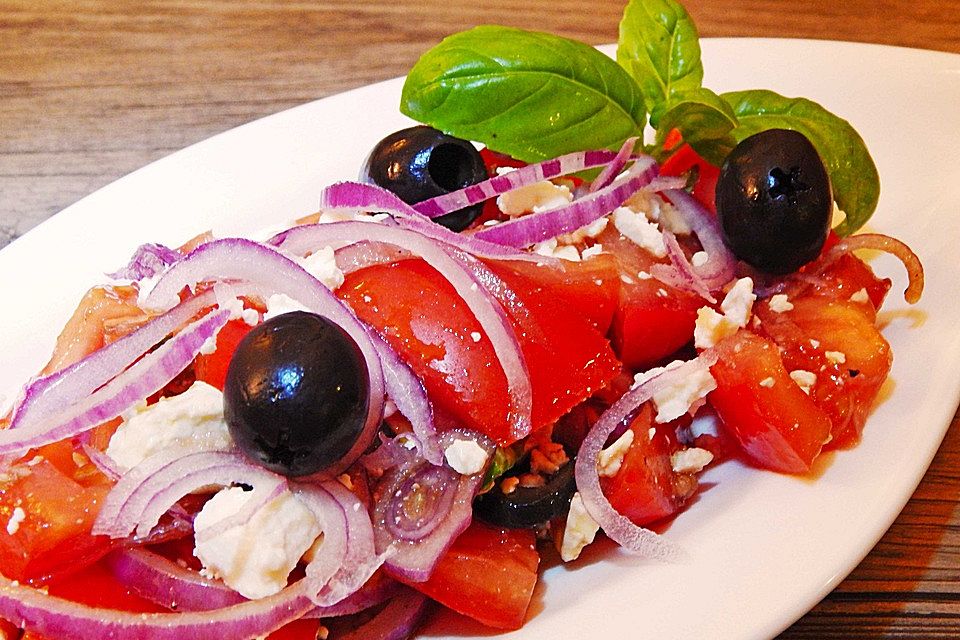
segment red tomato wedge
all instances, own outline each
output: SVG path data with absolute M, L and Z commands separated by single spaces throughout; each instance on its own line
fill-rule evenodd
M 201 354 L 197 356 L 194 365 L 195 378 L 223 390 L 227 371 L 230 361 L 239 343 L 253 327 L 242 320 L 231 320 L 220 330 L 216 337 L 216 350 L 208 355 Z
M 688 144 L 684 143 L 668 158 L 663 162 L 660 168 L 660 174 L 668 176 L 681 176 L 695 171 L 697 175 L 692 194 L 703 205 L 712 212 L 716 213 L 715 197 L 716 185 L 719 179 L 720 169 L 706 161 Z
M 522 626 L 536 585 L 539 560 L 534 531 L 523 529 L 498 529 L 475 521 L 454 543 L 440 561 L 430 578 L 425 583 L 414 583 L 410 585 L 445 606 L 489 626 L 500 629 L 517 629 Z
M 697 490 L 697 480 L 695 475 L 674 473 L 670 456 L 681 448 L 676 439 L 676 425 L 672 423 L 653 426 L 653 408 L 647 402 L 629 426 L 633 434 L 633 440 L 622 461 L 620 469 L 613 477 L 601 477 L 603 492 L 616 510 L 638 525 L 645 525 L 678 513 Z M 651 438 L 651 427 L 654 431 Z
M 26 474 L 0 485 L 0 522 L 7 523 L 7 530 L 0 537 L 0 572 L 10 578 L 23 581 L 43 580 L 51 576 L 80 569 L 94 562 L 107 553 L 113 545 L 109 538 L 91 536 L 90 532 L 99 507 L 109 488 L 105 485 L 82 486 L 64 474 L 48 461 L 41 459 L 38 463 L 21 467 Z
M 813 462 L 830 436 L 832 426 L 829 416 L 799 386 L 790 376 L 775 342 L 747 331 L 740 331 L 716 345 L 718 362 L 710 368 L 718 386 L 709 396 L 709 400 L 729 432 L 753 462 L 762 467 L 782 472 L 801 474 L 809 471 Z
M 615 351 L 625 366 L 633 370 L 644 370 L 670 356 L 692 340 L 697 311 L 704 301 L 697 295 L 676 289 L 648 276 L 650 267 L 660 261 L 652 254 L 621 235 L 616 229 L 609 228 L 599 238 L 605 249 L 615 255 L 620 274 L 620 301 L 611 325 L 610 335 Z
M 376 328 L 422 380 L 434 405 L 470 428 L 483 432 L 503 445 L 514 441 L 507 417 L 509 398 L 506 380 L 489 340 L 485 338 L 475 317 L 445 278 L 418 258 L 366 268 L 348 275 L 337 292 L 355 311 L 360 319 Z M 620 366 L 605 338 L 591 326 L 591 321 L 553 295 L 549 281 L 526 285 L 505 274 L 504 278 L 516 299 L 506 306 L 529 371 L 533 392 L 533 425 L 535 429 L 549 425 L 605 385 L 618 373 Z M 603 287 L 595 286 L 598 301 L 603 305 Z M 501 296 L 511 292 L 498 290 Z

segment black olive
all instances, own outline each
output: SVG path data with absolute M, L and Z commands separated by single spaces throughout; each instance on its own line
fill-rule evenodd
M 802 134 L 792 130 L 772 129 L 758 133 L 743 140 L 733 149 L 724 162 L 716 188 L 716 204 L 725 242 L 737 257 L 762 271 L 779 274 L 792 272 L 818 256 L 826 239 L 831 221 L 833 201 L 829 178 L 821 159 L 811 142 Z
M 446 134 L 427 126 L 416 126 L 392 133 L 377 143 L 364 163 L 360 179 L 387 189 L 410 205 L 476 184 L 488 178 L 486 167 L 480 154 L 470 142 Z M 483 203 L 478 203 L 433 219 L 438 223 L 456 232 L 465 229 L 482 213 Z
M 488 492 L 478 497 L 474 503 L 474 512 L 482 519 L 494 525 L 511 528 L 530 528 L 544 523 L 567 512 L 576 487 L 574 472 L 574 462 L 571 460 L 549 477 L 543 486 L 535 487 L 518 486 L 510 493 L 504 495 L 499 482 Z
M 298 311 L 280 315 L 262 323 L 249 332 L 239 344 L 228 367 L 224 391 L 224 414 L 230 433 L 242 452 L 254 461 L 275 472 L 290 476 L 301 476 L 323 470 L 341 459 L 355 444 L 364 427 L 369 401 L 369 378 L 363 355 L 356 343 L 340 326 L 317 314 Z

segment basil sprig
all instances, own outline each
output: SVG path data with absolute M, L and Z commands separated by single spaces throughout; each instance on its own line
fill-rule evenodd
M 584 43 L 548 34 L 495 26 L 482 26 L 449 37 L 425 54 L 409 73 L 401 97 L 401 112 L 455 136 L 484 143 L 492 149 L 526 161 L 538 161 L 574 151 L 595 148 L 616 148 L 628 137 L 642 134 L 649 112 L 651 125 L 657 132 L 655 154 L 671 129 L 679 129 L 685 141 L 710 162 L 719 165 L 736 143 L 754 133 L 771 128 L 795 129 L 808 137 L 824 160 L 837 202 L 847 219 L 835 230 L 843 236 L 854 232 L 871 217 L 879 197 L 879 176 L 863 140 L 847 121 L 804 98 L 788 98 L 767 90 L 741 91 L 719 95 L 702 86 L 703 70 L 698 34 L 692 18 L 676 0 L 629 0 L 620 25 L 616 63 Z

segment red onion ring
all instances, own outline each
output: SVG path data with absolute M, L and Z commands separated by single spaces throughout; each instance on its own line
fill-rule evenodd
M 23 398 L 13 413 L 9 429 L 30 428 L 60 412 L 67 406 L 86 399 L 90 394 L 126 369 L 138 358 L 173 332 L 184 326 L 203 309 L 215 305 L 214 292 L 206 292 L 189 299 L 134 331 L 103 347 L 76 363 L 51 374 L 32 381 L 25 389 Z
M 908 276 L 908 285 L 904 292 L 904 298 L 908 303 L 913 304 L 919 301 L 924 287 L 924 272 L 922 264 L 916 254 L 903 242 L 887 235 L 870 233 L 851 236 L 845 238 L 829 250 L 819 263 L 819 272 L 842 255 L 857 250 L 868 249 L 886 252 L 898 258 L 905 266 Z
M 610 538 L 625 548 L 644 557 L 667 561 L 679 560 L 684 554 L 677 546 L 649 530 L 634 524 L 627 518 L 615 510 L 602 492 L 597 466 L 599 455 L 609 436 L 635 413 L 641 405 L 649 400 L 659 391 L 699 369 L 711 366 L 716 360 L 716 355 L 711 351 L 705 351 L 696 358 L 678 367 L 667 370 L 632 388 L 600 416 L 582 443 L 575 464 L 575 475 L 577 487 L 587 511 Z
M 490 340 L 506 378 L 511 398 L 511 424 L 516 438 L 525 437 L 531 430 L 532 391 L 523 356 L 513 329 L 502 308 L 454 255 L 453 257 L 433 240 L 411 230 L 370 223 L 348 221 L 295 227 L 284 234 L 278 245 L 281 250 L 300 256 L 319 247 L 340 242 L 354 241 L 358 238 L 398 246 L 420 257 L 441 274 L 454 288 L 477 319 L 484 332 Z
M 344 634 L 337 636 L 337 640 L 405 640 L 413 634 L 421 622 L 430 602 L 428 598 L 410 588 L 404 588 L 400 594 L 390 600 L 389 604 L 366 623 L 355 629 Z
M 316 608 L 303 617 L 308 618 L 328 618 L 352 615 L 379 605 L 388 600 L 392 599 L 404 591 L 405 587 L 382 573 L 377 573 L 358 590 L 334 605 Z
M 363 431 L 353 447 L 344 456 L 339 464 L 324 473 L 331 474 L 340 473 L 357 459 L 371 444 L 379 428 L 382 417 L 385 392 L 382 366 L 377 352 L 372 343 L 367 329 L 341 301 L 321 282 L 292 260 L 271 247 L 245 239 L 233 238 L 212 241 L 202 245 L 168 269 L 148 296 L 147 303 L 154 305 L 175 296 L 185 287 L 212 280 L 239 280 L 248 282 L 260 290 L 285 293 L 312 311 L 322 315 L 339 325 L 354 339 L 364 356 L 369 373 L 370 403 Z
M 690 263 L 673 233 L 666 231 L 662 233 L 667 254 L 672 264 L 668 265 L 658 263 L 651 265 L 650 270 L 652 275 L 662 282 L 675 288 L 695 292 L 710 303 L 716 303 L 716 298 L 711 294 L 710 287 L 696 271 L 695 267 Z
M 133 548 L 112 553 L 106 559 L 107 564 L 114 576 L 141 597 L 172 610 L 185 611 L 205 611 L 219 609 L 248 601 L 244 597 L 221 582 L 206 578 L 198 572 L 185 568 L 162 556 L 145 549 Z
M 128 264 L 123 268 L 115 272 L 106 275 L 115 280 L 127 280 L 138 281 L 155 276 L 180 258 L 181 254 L 175 250 L 160 244 L 149 243 L 138 246 Z
M 595 150 L 572 153 L 539 163 L 525 166 L 456 191 L 438 196 L 413 205 L 415 210 L 431 219 L 489 199 L 528 185 L 590 168 L 606 165 L 616 160 L 618 155 L 608 150 Z
M 34 427 L 0 431 L 0 454 L 24 453 L 34 448 L 78 435 L 117 416 L 152 394 L 161 390 L 195 359 L 206 340 L 215 335 L 229 318 L 229 311 L 224 310 L 212 312 L 186 327 L 175 336 L 141 359 L 82 401 L 71 406 Z
M 481 487 L 486 468 L 494 450 L 494 444 L 483 436 L 466 430 L 456 429 L 441 434 L 441 446 L 446 447 L 459 438 L 477 442 L 487 453 L 487 464 L 475 474 L 464 476 L 453 472 L 450 479 L 456 481 L 435 487 L 440 495 L 431 495 L 432 509 L 424 522 L 409 523 L 420 527 L 419 531 L 410 526 L 399 526 L 395 519 L 404 514 L 405 489 L 423 473 L 436 473 L 438 468 L 429 466 L 421 457 L 411 457 L 401 465 L 392 469 L 385 474 L 377 491 L 380 496 L 373 508 L 374 530 L 377 552 L 392 554 L 384 561 L 387 571 L 408 581 L 421 582 L 427 580 L 442 556 L 454 541 L 469 525 L 472 519 L 472 501 Z M 396 529 L 403 529 L 402 535 L 396 535 Z
M 590 184 L 588 192 L 592 193 L 609 186 L 624 168 L 630 158 L 634 148 L 638 140 L 638 137 L 631 137 L 625 141 L 616 155 Z
M 652 157 L 640 156 L 624 175 L 610 185 L 563 206 L 527 215 L 480 230 L 473 237 L 484 240 L 513 247 L 524 247 L 566 233 L 572 232 L 606 215 L 643 187 L 647 186 L 657 174 L 658 168 Z

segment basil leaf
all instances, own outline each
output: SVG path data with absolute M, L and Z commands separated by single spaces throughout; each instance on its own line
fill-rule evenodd
M 709 89 L 699 88 L 693 91 L 679 93 L 660 105 L 651 115 L 651 124 L 657 128 L 657 148 L 662 147 L 664 140 L 671 130 L 676 128 L 681 132 L 684 141 L 690 144 L 697 153 L 713 164 L 719 167 L 736 143 L 731 133 L 738 123 L 730 104 Z
M 648 105 L 655 106 L 668 100 L 677 93 L 696 90 L 701 86 L 703 75 L 701 53 L 696 26 L 682 5 L 674 0 L 631 0 L 626 7 L 620 26 L 617 60 L 630 74 L 639 85 Z
M 453 35 L 422 56 L 406 78 L 401 97 L 402 113 L 458 137 L 481 142 L 493 149 L 525 161 L 538 161 L 585 148 L 616 148 L 628 137 L 639 134 L 646 121 L 645 105 L 637 85 L 629 75 L 611 59 L 586 44 L 548 34 L 495 26 L 483 26 Z
M 839 208 L 845 212 L 847 218 L 834 230 L 841 236 L 849 235 L 864 225 L 877 206 L 880 186 L 878 172 L 863 140 L 849 122 L 833 114 L 815 102 L 802 98 L 788 98 L 768 90 L 751 90 L 727 93 L 721 96 L 731 105 L 740 125 L 732 132 L 738 142 L 749 136 L 764 130 L 775 128 L 792 129 L 804 134 L 815 147 L 823 160 L 832 184 L 834 198 Z

